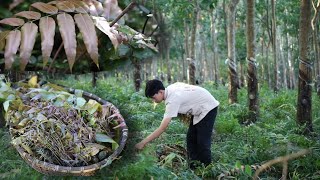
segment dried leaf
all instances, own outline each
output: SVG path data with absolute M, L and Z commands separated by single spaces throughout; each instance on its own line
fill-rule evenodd
M 72 72 L 72 68 L 74 64 L 76 55 L 76 48 L 77 44 L 76 40 L 75 25 L 72 16 L 68 14 L 64 13 L 57 15 L 57 18 L 60 32 L 63 40 L 65 52 L 66 52 L 67 57 L 70 69 L 71 73 Z
M 41 37 L 41 47 L 43 59 L 43 67 L 45 67 L 50 57 L 53 47 L 54 43 L 55 29 L 56 25 L 54 19 L 50 17 L 47 16 L 40 19 L 39 25 Z
M 2 19 L 0 22 L 2 24 L 4 24 L 12 26 L 21 26 L 25 23 L 23 19 L 17 18 L 4 18 L 6 19 Z
M 46 4 L 50 4 L 51 6 L 51 4 L 55 5 L 60 1 L 51 1 Z
M 67 12 L 73 12 L 75 11 L 75 7 L 73 3 L 71 2 L 73 1 L 58 1 L 56 5 L 60 11 L 61 10 Z
M 20 145 L 31 155 L 33 155 L 33 153 L 30 147 L 27 145 L 23 143 Z
M 98 51 L 98 39 L 96 33 L 94 24 L 92 20 L 88 14 L 76 14 L 74 17 L 76 23 L 83 37 L 84 42 L 86 46 L 88 52 L 91 58 L 97 66 L 98 67 L 99 67 L 98 60 L 99 56 Z
M 86 106 L 87 107 L 85 107 L 89 114 L 91 114 L 95 113 L 98 109 L 98 108 L 102 106 L 96 101 L 91 99 L 87 102 Z
M 38 27 L 36 24 L 32 23 L 26 23 L 26 24 L 22 26 L 21 31 L 22 29 L 22 36 L 20 48 L 20 59 L 21 57 L 20 64 L 20 70 L 23 72 L 28 62 L 36 40 L 36 36 L 38 31 Z
M 98 1 L 93 0 L 92 2 L 96 10 L 97 15 L 101 15 L 104 11 L 102 4 Z
M 10 31 L 9 35 L 6 38 L 5 55 L 4 53 L 5 61 L 5 69 L 9 69 L 11 68 L 14 61 L 14 57 L 16 54 L 18 50 L 21 40 L 21 32 L 18 30 L 13 30 L 15 31 Z
M 95 140 L 98 142 L 103 142 L 112 143 L 112 148 L 113 150 L 117 148 L 119 147 L 117 146 L 119 146 L 117 142 L 116 142 L 110 137 L 104 134 L 100 133 L 96 133 Z
M 3 103 L 3 107 L 6 112 L 8 111 L 11 100 L 8 100 Z
M 14 15 L 16 16 L 23 17 L 27 19 L 36 20 L 41 18 L 41 14 L 39 12 L 31 11 L 24 11 L 20 12 Z
M 103 14 L 101 15 L 104 17 L 109 21 L 113 20 L 122 13 L 122 11 L 120 7 L 118 5 L 118 1 L 116 0 L 105 0 L 103 4 L 104 10 Z M 124 17 L 123 17 L 117 22 L 120 24 L 124 24 Z
M 5 42 L 6 38 L 9 34 L 10 31 L 4 31 L 0 32 L 0 50 L 1 52 L 4 48 L 6 43 Z
M 117 48 L 119 44 L 118 39 L 117 41 L 117 36 L 111 32 L 111 30 L 109 24 L 106 19 L 102 17 L 98 17 L 92 16 L 92 17 L 97 28 L 101 30 L 102 32 L 108 36 L 112 43 L 115 49 L 117 49 Z
M 31 6 L 35 8 L 44 13 L 49 14 L 57 14 L 58 12 L 58 8 L 56 8 L 56 7 L 49 4 L 48 4 L 41 2 L 35 2 L 37 3 L 33 3 Z
M 75 7 L 75 11 L 79 13 L 86 13 L 90 12 L 90 8 L 89 7 L 85 2 L 81 1 L 73 1 L 74 7 Z
M 9 5 L 9 9 L 10 11 L 17 6 L 23 2 L 25 1 L 23 0 L 15 0 Z
M 28 85 L 32 88 L 33 88 L 37 87 L 38 83 L 38 76 L 34 75 L 36 76 L 32 76 L 28 81 Z

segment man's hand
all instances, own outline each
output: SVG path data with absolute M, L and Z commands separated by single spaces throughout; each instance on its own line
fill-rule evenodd
M 141 150 L 145 147 L 145 144 L 142 142 L 140 142 L 136 144 L 135 147 L 136 149 Z

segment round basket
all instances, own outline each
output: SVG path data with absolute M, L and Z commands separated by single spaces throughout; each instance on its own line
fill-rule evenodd
M 99 170 L 111 164 L 113 160 L 117 159 L 117 157 L 121 152 L 125 146 L 128 135 L 128 129 L 126 124 L 118 109 L 111 103 L 102 99 L 95 95 L 87 92 L 83 92 L 83 97 L 87 99 L 92 99 L 98 102 L 103 105 L 108 105 L 114 114 L 117 114 L 118 120 L 118 126 L 117 126 L 120 130 L 120 137 L 118 142 L 119 146 L 112 154 L 101 161 L 92 165 L 76 167 L 70 167 L 57 165 L 42 161 L 36 158 L 25 152 L 23 148 L 19 146 L 15 146 L 15 148 L 23 159 L 33 168 L 39 172 L 46 175 L 63 176 L 91 176 L 95 174 Z M 75 89 L 69 88 L 64 88 L 71 93 L 75 93 Z

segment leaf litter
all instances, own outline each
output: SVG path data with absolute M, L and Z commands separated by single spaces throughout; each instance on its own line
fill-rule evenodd
M 48 83 L 39 87 L 39 85 L 35 86 L 34 83 L 20 83 L 16 89 L 11 88 L 9 83 L 2 82 L 0 92 L 2 100 L 5 100 L 4 105 L 6 105 L 6 121 L 9 126 L 13 145 L 22 147 L 26 152 L 39 160 L 58 165 L 65 166 L 76 167 L 90 165 L 98 162 L 109 156 L 118 146 L 119 133 L 118 124 L 119 117 L 113 109 L 111 105 L 103 105 L 92 99 L 87 99 L 61 90 L 61 87 Z M 81 95 L 83 93 L 76 93 Z

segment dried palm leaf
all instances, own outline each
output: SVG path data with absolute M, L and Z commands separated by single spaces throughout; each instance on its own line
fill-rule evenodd
M 57 15 L 57 18 L 59 26 L 60 33 L 62 37 L 64 45 L 64 47 L 67 57 L 70 69 L 71 73 L 72 72 L 72 68 L 74 64 L 76 55 L 76 48 L 77 44 L 76 40 L 75 25 L 72 16 L 68 14 L 64 13 Z
M 2 24 L 4 24 L 12 26 L 21 26 L 26 22 L 22 19 L 18 18 L 4 18 L 6 19 L 2 19 L 0 22 Z
M 14 15 L 16 16 L 23 17 L 30 20 L 36 20 L 41 18 L 41 14 L 39 12 L 31 11 L 24 11 L 20 12 Z
M 108 22 L 105 18 L 101 17 L 93 17 L 95 16 L 92 17 L 97 28 L 101 30 L 102 32 L 108 36 L 112 43 L 115 49 L 117 49 L 117 48 L 119 44 L 119 43 L 115 34 L 111 32 L 111 29 Z
M 41 36 L 41 45 L 43 60 L 43 67 L 45 67 L 50 57 L 53 47 L 54 43 L 55 29 L 56 25 L 54 19 L 50 17 L 46 16 L 46 17 L 41 18 L 39 23 Z
M 37 2 L 30 5 L 35 8 L 44 13 L 49 14 L 57 14 L 58 12 L 58 8 L 56 8 L 56 7 L 49 4 L 48 4 L 41 2 Z
M 95 27 L 92 20 L 88 14 L 76 14 L 74 17 L 76 23 L 82 34 L 85 45 L 86 45 L 87 51 L 89 54 L 91 58 L 98 67 L 99 67 L 98 60 L 99 56 L 98 51 L 98 39 L 96 34 Z
M 18 50 L 20 44 L 21 38 L 21 32 L 18 30 L 13 30 L 15 31 L 10 31 L 9 35 L 6 37 L 5 54 L 4 53 L 5 61 L 5 69 L 9 69 L 11 68 L 14 61 L 14 57 L 16 54 Z
M 29 60 L 36 40 L 36 36 L 38 31 L 38 27 L 36 24 L 32 23 L 27 23 L 23 25 L 21 29 L 22 33 L 21 37 L 20 54 L 20 70 L 23 71 L 24 71 L 27 64 Z
M 75 7 L 72 1 L 59 1 L 56 3 L 56 7 L 60 10 L 64 11 L 65 12 L 73 12 L 75 11 Z

